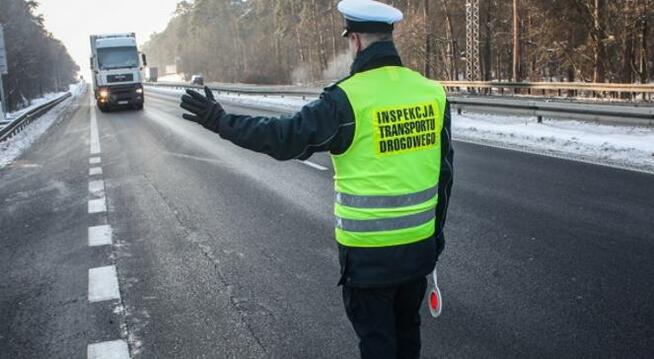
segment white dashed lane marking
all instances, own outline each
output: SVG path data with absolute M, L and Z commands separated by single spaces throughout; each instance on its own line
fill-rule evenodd
M 88 298 L 91 303 L 110 300 L 120 300 L 120 295 L 116 269 L 115 265 L 108 266 L 89 269 L 89 275 Z
M 116 340 L 114 341 L 102 342 L 89 345 L 87 351 L 87 359 L 129 359 L 129 352 L 127 344 L 124 340 Z
M 104 189 L 105 189 L 103 180 L 93 180 L 89 182 L 89 192 L 92 196 L 97 197 L 104 197 Z
M 89 194 L 91 198 L 88 202 L 88 214 L 107 212 L 104 180 L 100 179 L 103 174 L 102 166 L 100 167 L 101 159 L 99 155 L 101 151 L 100 146 L 96 109 L 91 98 L 90 120 L 90 152 L 89 165 L 94 166 L 89 169 L 90 178 L 88 185 Z M 114 300 L 120 301 L 120 293 L 116 267 L 115 265 L 92 268 L 88 270 L 88 299 L 90 303 Z M 130 359 L 129 348 L 125 340 L 116 340 L 96 343 L 87 345 L 87 359 Z M 112 245 L 112 227 L 107 224 L 88 227 L 88 245 L 92 247 Z
M 102 152 L 101 151 L 99 139 L 99 135 L 97 123 L 97 119 L 96 110 L 95 106 L 91 106 L 90 113 L 91 118 L 90 125 L 90 151 L 91 155 L 96 155 Z
M 101 197 L 103 198 L 93 199 L 88 201 L 88 212 L 89 214 L 105 212 L 107 211 L 106 202 L 106 201 L 105 197 Z
M 299 162 L 304 164 L 315 169 L 322 171 L 327 171 L 328 169 L 328 168 L 318 164 L 308 161 L 304 161 L 298 160 Z
M 112 245 L 112 229 L 110 225 L 101 225 L 88 228 L 88 242 L 89 246 L 95 246 Z

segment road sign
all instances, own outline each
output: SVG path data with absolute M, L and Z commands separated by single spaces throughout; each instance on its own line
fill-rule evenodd
M 4 25 L 0 24 L 0 75 L 9 73 L 8 72 L 8 68 L 6 55 L 4 37 L 3 26 Z

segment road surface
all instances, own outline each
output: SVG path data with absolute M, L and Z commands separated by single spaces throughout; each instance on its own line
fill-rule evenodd
M 85 96 L 13 165 L 0 170 L 0 345 L 0 358 L 86 358 L 89 344 L 125 340 L 133 358 L 357 358 L 357 341 L 344 313 L 338 279 L 337 249 L 332 236 L 332 169 L 327 154 L 315 155 L 310 163 L 282 162 L 238 148 L 196 125 L 182 120 L 177 97 L 148 89 L 145 111 L 98 112 Z M 446 231 L 447 247 L 439 266 L 439 279 L 444 298 L 444 314 L 434 321 L 423 307 L 423 358 L 645 358 L 654 356 L 654 179 L 652 175 L 471 144 L 455 142 L 455 183 Z M 92 299 L 89 269 L 116 267 L 119 292 L 108 300 Z M 110 228 L 111 245 L 89 246 L 89 227 Z M 92 112 L 98 125 L 99 153 L 90 156 Z M 250 108 L 226 106 L 229 112 L 263 113 Z

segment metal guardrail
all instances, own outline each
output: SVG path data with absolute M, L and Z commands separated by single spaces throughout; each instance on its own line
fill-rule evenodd
M 67 98 L 73 95 L 69 92 L 68 92 L 55 99 L 49 101 L 32 109 L 11 121 L 8 125 L 0 129 L 0 143 L 12 137 L 21 131 L 32 122 L 37 119 L 58 104 L 62 102 Z
M 486 92 L 495 92 L 501 94 L 507 93 L 534 95 L 540 92 L 543 96 L 554 93 L 558 96 L 575 97 L 581 94 L 589 94 L 596 98 L 600 94 L 604 97 L 612 97 L 616 98 L 625 97 L 634 97 L 638 94 L 642 94 L 644 100 L 651 101 L 654 93 L 654 84 L 636 84 L 602 83 L 562 82 L 511 82 L 491 81 L 487 82 L 479 81 L 442 81 L 441 83 L 450 91 L 474 90 L 481 93 Z
M 250 86 L 228 85 L 223 85 L 219 86 L 215 85 L 208 85 L 211 89 L 219 93 L 229 93 L 255 95 L 260 95 L 265 97 L 269 96 L 290 97 L 300 97 L 303 99 L 318 97 L 322 91 L 318 89 L 300 89 L 281 86 Z M 189 83 L 160 82 L 149 82 L 145 85 L 156 87 L 175 88 L 181 89 L 188 88 L 202 89 L 204 86 L 188 84 Z
M 561 118 L 612 123 L 621 123 L 654 126 L 654 106 L 612 105 L 565 102 L 554 102 L 546 100 L 539 100 L 524 98 L 503 98 L 499 96 L 476 97 L 462 96 L 448 96 L 448 100 L 452 107 L 460 113 L 463 109 L 482 112 L 512 113 L 537 117 L 538 122 L 542 122 L 542 118 Z M 269 96 L 315 98 L 322 92 L 318 89 L 292 89 L 276 86 L 210 86 L 211 89 L 219 93 L 228 93 Z M 150 86 L 181 89 L 188 88 L 204 88 L 202 86 L 180 83 L 146 83 Z
M 579 103 L 565 103 L 540 100 L 518 99 L 505 99 L 495 96 L 483 98 L 477 97 L 449 96 L 448 101 L 460 114 L 463 109 L 481 112 L 485 111 L 535 116 L 538 122 L 542 122 L 543 118 L 560 118 L 611 123 L 619 123 L 654 126 L 654 107 L 619 105 L 610 105 Z

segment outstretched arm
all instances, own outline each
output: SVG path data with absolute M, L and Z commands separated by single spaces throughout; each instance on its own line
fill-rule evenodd
M 345 118 L 343 111 L 331 93 L 325 91 L 320 98 L 304 106 L 300 111 L 293 115 L 286 115 L 279 117 L 269 117 L 228 114 L 223 111 L 212 111 L 220 114 L 202 124 L 206 128 L 217 133 L 223 138 L 241 147 L 267 154 L 278 160 L 301 159 L 306 159 L 316 152 L 331 151 L 342 146 L 341 130 L 349 126 L 353 126 L 353 121 L 348 122 Z M 182 107 L 192 112 L 202 104 L 192 102 L 198 96 L 191 93 L 196 91 L 190 90 L 188 95 L 183 96 Z

